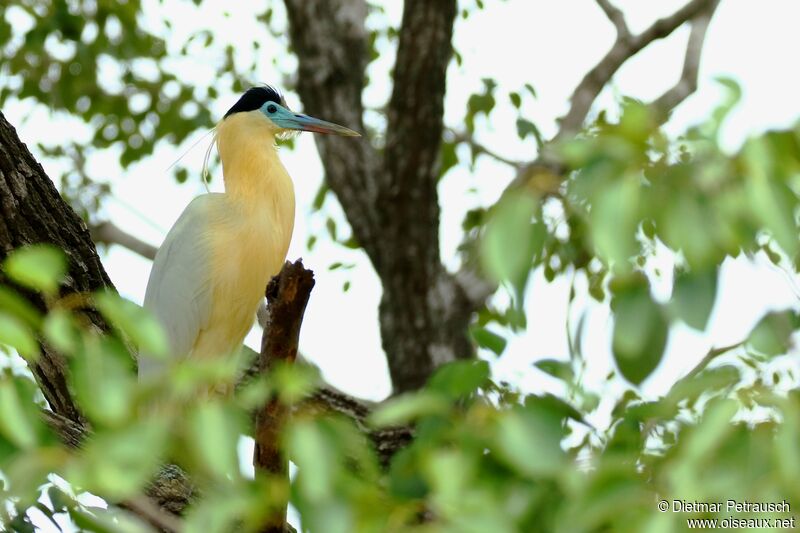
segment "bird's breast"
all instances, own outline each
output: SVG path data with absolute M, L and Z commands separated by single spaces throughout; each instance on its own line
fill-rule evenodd
M 215 244 L 214 261 L 218 274 L 216 278 L 223 281 L 222 290 L 226 292 L 228 297 L 233 296 L 240 297 L 254 302 L 254 308 L 263 295 L 266 284 L 272 276 L 278 273 L 285 260 L 291 238 L 293 227 L 293 217 L 277 216 L 267 210 L 263 212 L 241 215 L 225 224 L 226 229 L 219 234 L 225 236 L 224 241 Z
M 202 336 L 204 347 L 197 346 L 200 352 L 219 353 L 237 349 L 252 326 L 258 305 L 264 295 L 266 286 L 271 277 L 277 274 L 284 263 L 291 239 L 294 213 L 293 202 L 291 212 L 277 213 L 267 206 L 262 210 L 243 211 L 236 206 L 229 206 L 214 217 L 210 239 L 212 261 L 211 278 L 213 282 L 212 295 L 213 307 L 209 330 Z M 233 346 L 222 346 L 227 343 Z

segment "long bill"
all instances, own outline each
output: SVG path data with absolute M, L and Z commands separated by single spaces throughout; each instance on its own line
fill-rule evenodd
M 282 118 L 280 125 L 284 128 L 317 133 L 338 135 L 343 136 L 360 137 L 361 135 L 355 131 L 340 125 L 315 118 L 307 115 L 299 114 L 294 114 L 290 117 Z

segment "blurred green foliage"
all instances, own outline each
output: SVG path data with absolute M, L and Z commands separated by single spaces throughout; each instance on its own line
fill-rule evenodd
M 440 367 L 422 391 L 397 397 L 376 408 L 368 422 L 376 429 L 412 424 L 416 438 L 383 468 L 366 435 L 346 418 L 305 412 L 293 418 L 282 433 L 285 450 L 297 469 L 288 492 L 280 480 L 246 474 L 240 465 L 239 439 L 252 431 L 248 411 L 275 394 L 288 403 L 300 402 L 318 383 L 318 376 L 305 367 L 283 367 L 249 384 L 234 397 L 208 397 L 205 390 L 234 376 L 241 361 L 175 361 L 151 381 L 137 382 L 130 347 L 163 357 L 162 335 L 138 306 L 106 292 L 91 297 L 114 329 L 106 335 L 85 326 L 82 317 L 49 290 L 63 281 L 65 260 L 49 246 L 37 246 L 16 250 L 2 266 L 9 275 L 35 261 L 35 283 L 26 285 L 47 293 L 50 310 L 44 317 L 22 307 L 4 307 L 0 314 L 0 337 L 6 347 L 26 356 L 39 337 L 67 356 L 72 390 L 93 431 L 79 450 L 65 447 L 41 417 L 42 399 L 30 374 L 5 369 L 0 376 L 0 470 L 2 474 L 0 520 L 11 531 L 32 531 L 31 509 L 54 521 L 64 514 L 83 532 L 149 531 L 139 519 L 116 507 L 100 508 L 86 502 L 87 492 L 113 503 L 138 496 L 163 462 L 179 463 L 198 485 L 198 497 L 185 516 L 187 531 L 257 531 L 271 507 L 288 498 L 299 513 L 305 530 L 330 532 L 371 531 L 683 531 L 689 517 L 729 517 L 727 512 L 660 513 L 656 505 L 659 500 L 800 502 L 797 476 L 800 472 L 800 400 L 794 375 L 771 372 L 765 362 L 786 352 L 798 318 L 791 312 L 769 314 L 753 331 L 747 349 L 733 361 L 703 369 L 677 382 L 667 394 L 656 400 L 643 400 L 632 388 L 615 402 L 607 422 L 594 426 L 599 399 L 581 383 L 582 361 L 541 360 L 536 366 L 565 385 L 566 395 L 524 394 L 507 384 L 494 382 L 486 361 L 464 361 Z M 640 382 L 659 359 L 670 311 L 652 300 L 646 275 L 626 265 L 608 287 L 616 317 L 614 344 L 622 376 Z M 792 393 L 776 393 L 774 387 L 784 379 L 794 383 Z M 660 316 L 656 343 L 647 322 Z M 785 513 L 736 515 L 790 518 Z
M 683 531 L 687 516 L 728 516 L 724 513 L 661 513 L 655 505 L 659 500 L 720 501 L 800 501 L 797 479 L 800 469 L 800 394 L 776 394 L 757 353 L 742 355 L 750 365 L 723 364 L 681 380 L 659 400 L 643 401 L 632 389 L 618 400 L 604 429 L 588 423 L 598 404 L 580 400 L 592 395 L 581 386 L 577 362 L 542 361 L 538 366 L 563 383 L 570 392 L 564 397 L 523 393 L 493 381 L 486 361 L 464 361 L 441 367 L 422 391 L 393 399 L 374 410 L 369 422 L 376 428 L 413 423 L 416 438 L 383 468 L 365 435 L 346 419 L 305 412 L 291 420 L 284 432 L 284 447 L 298 469 L 288 492 L 278 480 L 247 475 L 240 467 L 239 438 L 251 431 L 247 411 L 275 393 L 288 402 L 301 401 L 319 379 L 305 367 L 285 367 L 250 384 L 237 397 L 196 399 L 209 384 L 231 377 L 237 368 L 222 363 L 176 362 L 151 381 L 138 384 L 126 345 L 142 346 L 141 310 L 134 311 L 131 303 L 104 293 L 93 296 L 115 329 L 106 336 L 82 326 L 82 318 L 53 299 L 50 312 L 30 332 L 57 346 L 67 356 L 72 376 L 71 386 L 94 432 L 79 449 L 66 449 L 43 421 L 37 387 L 28 374 L 4 370 L 0 376 L 0 470 L 2 474 L 0 520 L 11 531 L 34 531 L 26 508 L 54 519 L 66 513 L 82 532 L 148 531 L 147 526 L 120 508 L 97 508 L 80 495 L 89 492 L 113 503 L 137 496 L 165 460 L 179 463 L 198 485 L 199 497 L 185 516 L 187 531 L 257 531 L 269 507 L 289 497 L 307 530 L 328 532 L 383 531 Z M 51 248 L 32 248 L 13 253 L 5 266 L 52 254 Z M 6 322 L 0 320 L 0 331 L 7 346 L 24 351 L 27 342 L 8 335 Z M 642 278 L 614 291 L 648 291 Z M 775 316 L 767 321 L 778 330 L 794 321 Z M 29 317 L 4 309 L 2 314 L 26 325 Z M 64 272 L 54 268 L 44 286 L 58 282 Z

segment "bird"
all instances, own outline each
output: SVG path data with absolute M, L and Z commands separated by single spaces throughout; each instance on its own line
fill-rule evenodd
M 172 358 L 190 358 L 197 359 L 234 356 L 242 347 L 244 338 L 252 326 L 268 281 L 278 273 L 284 263 L 292 237 L 295 213 L 295 201 L 293 181 L 279 158 L 276 139 L 293 132 L 303 131 L 357 137 L 361 134 L 343 126 L 291 111 L 281 93 L 271 86 L 255 86 L 245 91 L 216 126 L 214 140 L 222 165 L 224 193 L 207 193 L 194 198 L 186 207 L 166 236 L 154 259 L 145 293 L 143 307 L 155 317 L 166 333 Z M 140 381 L 152 377 L 162 371 L 165 362 L 149 357 L 140 357 L 138 367 Z

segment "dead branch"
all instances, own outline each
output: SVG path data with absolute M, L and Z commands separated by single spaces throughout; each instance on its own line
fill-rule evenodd
M 304 313 L 314 282 L 313 272 L 304 268 L 301 259 L 293 263 L 286 263 L 278 276 L 272 279 L 266 290 L 268 319 L 262 338 L 262 346 L 258 364 L 261 373 L 268 374 L 279 364 L 293 364 L 297 356 L 299 335 Z M 255 443 L 253 462 L 256 472 L 278 478 L 288 486 L 288 460 L 280 447 L 280 435 L 288 419 L 291 407 L 285 404 L 277 397 L 272 397 L 256 412 L 254 437 Z M 288 501 L 284 501 L 270 516 L 262 531 L 266 533 L 284 533 L 286 526 L 286 517 Z

